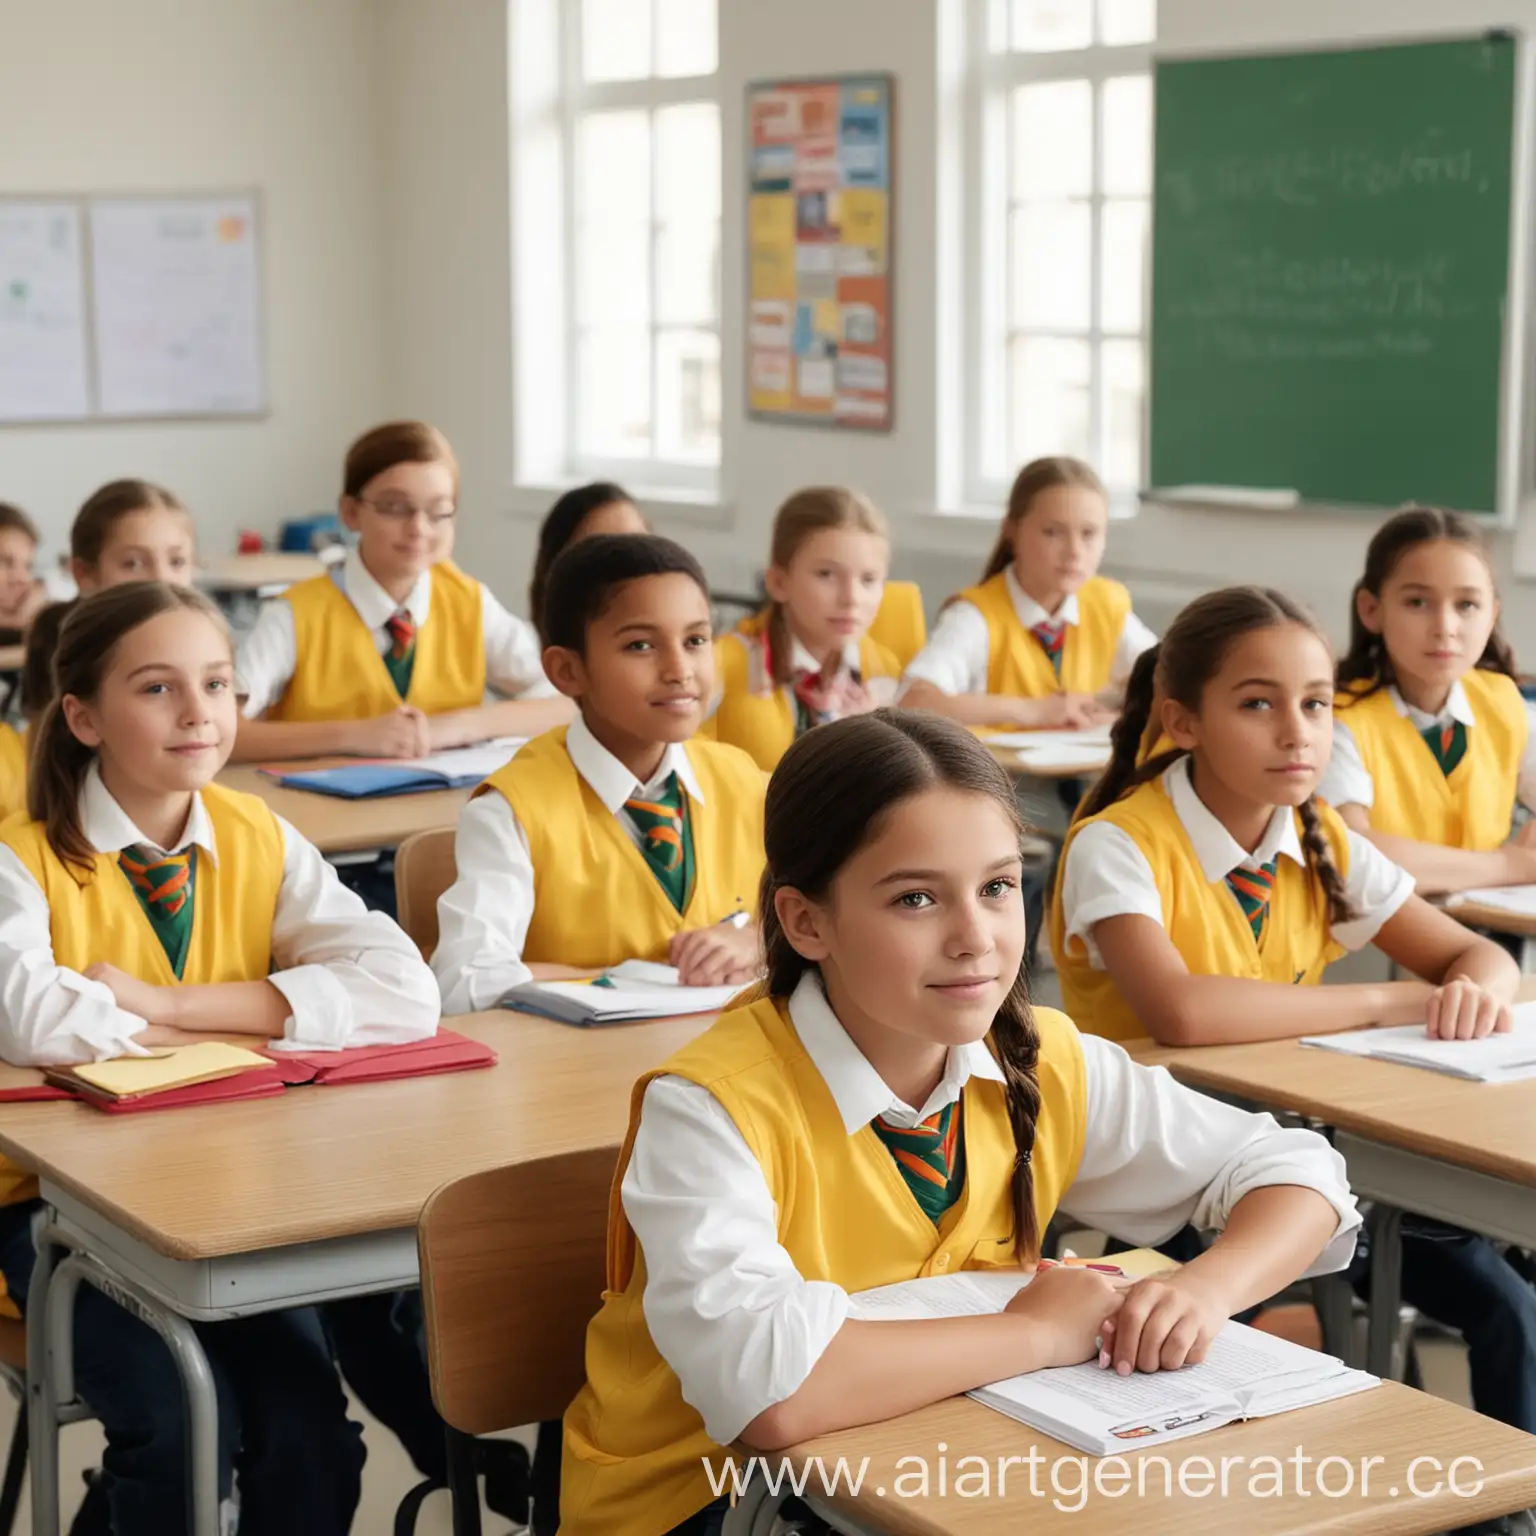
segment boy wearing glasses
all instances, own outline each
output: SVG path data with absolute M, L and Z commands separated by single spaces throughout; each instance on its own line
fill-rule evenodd
M 572 709 L 543 676 L 537 633 L 451 562 L 460 469 L 444 435 L 424 422 L 402 421 L 379 426 L 354 442 L 346 457 L 339 516 L 359 540 L 339 566 L 294 587 L 266 607 L 238 650 L 237 674 L 246 694 L 235 757 L 262 760 L 342 754 L 371 757 L 415 757 L 504 735 L 531 737 L 569 720 Z M 486 702 L 487 686 L 501 698 Z

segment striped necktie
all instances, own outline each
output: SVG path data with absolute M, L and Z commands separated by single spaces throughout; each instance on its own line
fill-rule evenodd
M 1256 942 L 1262 936 L 1276 876 L 1276 862 L 1272 859 L 1256 870 L 1241 867 L 1231 872 L 1225 879 L 1247 918 Z
M 936 1225 L 958 1197 L 964 1185 L 964 1155 L 960 1108 L 958 1100 L 913 1127 L 896 1126 L 881 1116 L 871 1121 L 871 1127 L 890 1152 L 921 1210 Z
M 386 620 L 385 628 L 391 640 L 390 650 L 384 654 L 385 665 L 402 700 L 408 692 L 412 676 L 415 654 L 416 628 L 408 612 L 400 608 Z
M 1437 724 L 1420 732 L 1444 775 L 1448 777 L 1465 757 L 1468 743 L 1467 728 L 1462 722 L 1450 721 L 1442 725 Z
M 678 777 L 674 771 L 652 799 L 635 796 L 626 801 L 624 808 L 642 835 L 642 852 L 650 868 L 675 908 L 681 913 L 685 909 L 692 872 L 692 842 L 686 801 Z
M 1042 647 L 1056 674 L 1060 675 L 1064 646 L 1066 625 L 1064 621 L 1056 620 L 1045 620 L 1030 626 L 1030 632 Z
M 166 954 L 178 979 L 183 975 L 191 935 L 195 892 L 195 846 L 180 854 L 166 855 L 141 843 L 119 851 L 118 861 Z

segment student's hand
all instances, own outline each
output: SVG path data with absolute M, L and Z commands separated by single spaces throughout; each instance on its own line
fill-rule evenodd
M 1016 723 L 1026 729 L 1084 729 L 1095 722 L 1096 712 L 1100 707 L 1091 696 L 1075 693 L 1057 693 L 1040 698 L 1019 700 L 1019 717 Z
M 1466 1040 L 1482 1038 L 1492 1033 L 1505 1033 L 1512 1029 L 1511 1005 L 1467 978 L 1455 978 L 1431 992 L 1426 1012 L 1428 1037 L 1446 1040 Z
M 431 750 L 428 717 L 420 710 L 410 705 L 403 705 L 392 712 L 355 723 L 351 733 L 350 755 L 365 757 L 410 758 L 425 756 Z
M 86 978 L 106 985 L 112 993 L 119 1008 L 144 1019 L 151 1024 L 163 1024 L 168 1022 L 172 1012 L 171 999 L 166 995 L 173 990 L 144 982 L 108 963 L 96 963 L 86 968 L 82 973 Z
M 745 986 L 755 978 L 761 967 L 759 930 L 755 924 L 738 927 L 723 923 L 679 933 L 672 938 L 669 947 L 669 962 L 678 969 L 680 983 L 687 986 Z
M 1121 1308 L 1127 1290 L 1101 1271 L 1063 1267 L 1037 1271 L 1031 1283 L 1012 1298 L 1004 1311 L 1027 1319 L 1039 1330 L 1045 1350 L 1039 1368 L 1074 1365 L 1095 1358 L 1106 1324 Z
M 1210 1282 L 1192 1271 L 1142 1279 L 1129 1289 L 1117 1314 L 1105 1321 L 1101 1330 L 1103 1345 L 1099 1363 L 1125 1376 L 1134 1371 L 1174 1370 L 1201 1362 L 1230 1314 L 1224 1298 Z

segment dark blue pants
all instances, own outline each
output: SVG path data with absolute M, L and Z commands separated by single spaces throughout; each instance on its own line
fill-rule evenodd
M 360 1426 L 348 1419 L 341 1385 L 318 1314 L 313 1308 L 298 1309 L 196 1327 L 212 1370 L 219 1406 L 220 1494 L 227 1499 L 238 1471 L 241 1536 L 346 1536 L 358 1503 L 365 1452 Z M 86 1283 L 79 1290 L 73 1326 L 76 1389 L 102 1423 L 106 1438 L 103 1474 L 114 1536 L 163 1536 L 186 1528 L 187 1442 L 181 1381 L 168 1348 L 151 1328 Z M 24 1312 L 35 1259 L 29 1226 L 31 1205 L 0 1209 L 0 1265 L 10 1293 Z

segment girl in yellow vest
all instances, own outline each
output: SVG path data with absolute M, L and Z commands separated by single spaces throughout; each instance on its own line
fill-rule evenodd
M 358 543 L 337 566 L 294 587 L 266 607 L 239 649 L 238 673 L 245 695 L 237 755 L 248 760 L 342 754 L 409 758 L 505 735 L 530 736 L 569 719 L 570 708 L 554 695 L 540 667 L 537 633 L 451 562 L 459 495 L 458 464 L 443 434 L 423 422 L 401 421 L 377 427 L 356 441 L 347 454 L 339 509 L 343 524 L 358 535 Z M 486 704 L 487 686 L 505 698 Z
M 608 1295 L 587 1336 L 587 1383 L 566 1415 L 561 1536 L 701 1536 L 720 1527 L 703 1460 L 719 1470 L 735 1440 L 765 1453 L 839 1429 L 893 1417 L 1008 1375 L 1094 1359 L 1123 1373 L 1175 1368 L 1200 1358 L 1229 1314 L 1306 1272 L 1329 1272 L 1347 1263 L 1358 1220 L 1339 1159 L 1321 1138 L 1201 1097 L 1029 1001 L 1021 965 L 1025 946 L 1019 823 L 1008 778 L 965 730 L 928 716 L 884 709 L 811 732 L 788 751 L 769 788 L 762 912 L 768 971 L 764 989 L 636 1084 L 610 1222 Z M 850 1312 L 851 1292 L 961 1270 L 1034 1269 L 1041 1235 L 1056 1209 L 1139 1241 L 1160 1238 L 1189 1218 L 1225 1231 L 1208 1260 L 1126 1288 L 1091 1270 L 1046 1270 L 997 1315 L 917 1322 L 858 1321 Z
M 557 499 L 541 524 L 529 588 L 529 619 L 540 636 L 544 631 L 545 593 L 552 565 L 566 547 L 584 538 L 611 533 L 649 533 L 645 519 L 626 490 L 614 482 L 594 482 L 568 490 Z
M 792 741 L 811 727 L 892 701 L 901 669 L 894 656 L 867 633 L 880 606 L 889 563 L 889 539 L 884 517 L 865 496 L 844 487 L 813 487 L 796 492 L 780 507 L 774 522 L 770 563 L 765 579 L 770 605 L 717 644 L 717 703 L 709 724 L 710 735 L 746 751 L 770 773 Z
M 1333 733 L 1332 659 L 1325 639 L 1308 613 L 1278 592 L 1248 586 L 1214 592 L 1189 605 L 1134 670 L 1109 767 L 1069 833 L 1052 913 L 1052 940 L 1066 1004 L 1082 1029 L 1119 1040 L 1149 1034 L 1164 1044 L 1188 1046 L 1270 1040 L 1427 1019 L 1430 1034 L 1461 1040 L 1508 1028 L 1518 969 L 1504 952 L 1413 895 L 1413 880 L 1314 796 Z M 1529 1432 L 1536 1431 L 1536 1292 L 1487 1240 L 1437 1223 L 1411 1225 L 1403 1239 L 1403 1296 L 1428 1316 L 1464 1332 L 1477 1408 Z M 1371 942 L 1422 980 L 1316 986 L 1331 960 Z M 1138 747 L 1148 730 L 1164 732 L 1173 745 L 1137 767 Z M 1369 1279 L 1363 1262 L 1350 1276 L 1362 1291 Z
M 907 666 L 903 699 L 911 707 L 932 709 L 971 726 L 1019 729 L 1084 727 L 1109 718 L 1138 655 L 1156 639 L 1134 614 L 1125 586 L 1096 574 L 1104 553 L 1109 508 L 1102 484 L 1087 463 L 1056 456 L 1027 464 L 1014 482 L 1000 534 L 979 585 L 964 590 L 947 605 L 925 649 Z
M 460 818 L 456 842 L 457 880 L 439 901 L 439 943 L 432 960 L 449 1014 L 494 1007 L 508 989 L 529 979 L 529 962 L 599 970 L 632 958 L 672 963 L 692 985 L 744 983 L 757 971 L 758 935 L 752 915 L 762 863 L 763 773 L 744 753 L 720 743 L 693 739 L 714 683 L 711 619 L 705 578 L 694 557 L 666 538 L 622 533 L 582 540 L 556 560 L 547 586 L 545 665 L 555 685 L 580 706 L 578 720 L 532 741 L 481 787 Z
M 1373 536 L 1354 596 L 1349 650 L 1338 666 L 1333 757 L 1318 790 L 1348 823 L 1410 872 L 1426 894 L 1536 881 L 1536 830 L 1510 836 L 1516 802 L 1536 806 L 1536 740 L 1517 684 L 1514 657 L 1499 627 L 1499 602 L 1485 545 L 1473 526 L 1457 515 L 1415 508 L 1390 518 Z
M 237 719 L 230 640 L 216 609 L 195 592 L 158 583 L 132 583 L 81 600 L 62 626 L 56 662 L 59 693 L 37 724 L 28 818 L 12 818 L 0 831 L 0 1054 L 16 1065 L 89 1062 L 218 1033 L 327 1049 L 424 1037 L 434 1031 L 439 1007 L 430 974 L 405 935 L 346 891 L 319 852 L 253 797 L 222 789 L 212 781 L 229 754 Z M 317 1314 L 307 1308 L 198 1327 L 219 1391 L 223 1488 L 239 1466 L 242 1532 L 344 1534 L 358 1500 L 363 1454 Z M 105 1491 L 116 1536 L 152 1536 L 186 1528 L 184 1435 L 180 1380 L 159 1337 L 109 1299 L 86 1286 L 77 1301 L 73 1343 L 77 1387 L 106 1430 Z M 0 1271 L 24 1309 L 34 1257 L 29 1231 L 36 1181 L 7 1166 L 0 1222 Z

